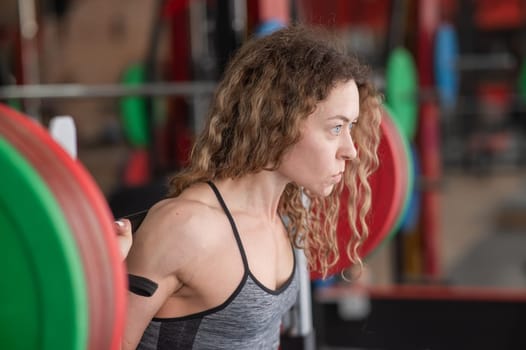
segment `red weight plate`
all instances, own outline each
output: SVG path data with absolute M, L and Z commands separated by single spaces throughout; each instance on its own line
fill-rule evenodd
M 28 118 L 1 110 L 2 116 L 0 123 L 0 131 L 9 142 L 17 148 L 22 155 L 30 162 L 47 184 L 61 208 L 75 238 L 82 260 L 87 282 L 89 307 L 89 319 L 88 348 L 93 349 L 108 348 L 111 337 L 111 330 L 108 323 L 108 313 L 113 313 L 113 294 L 111 288 L 100 288 L 112 284 L 113 276 L 106 250 L 105 241 L 101 236 L 93 233 L 100 231 L 98 222 L 86 199 L 82 197 L 76 181 L 54 154 L 48 149 L 49 145 L 43 143 L 31 133 L 28 129 L 20 127 L 21 123 L 20 118 Z
M 401 224 L 401 221 L 407 210 L 408 205 L 414 179 L 413 178 L 413 173 L 412 156 L 407 141 L 400 128 L 397 124 L 395 119 L 392 118 L 392 114 L 386 109 L 387 118 L 385 118 L 385 122 L 390 129 L 394 139 L 398 156 L 398 160 L 401 167 L 401 172 L 402 190 L 397 201 L 398 212 L 394 223 L 388 236 L 384 240 L 384 242 L 391 238 L 398 230 Z
M 88 299 L 85 276 L 74 236 L 54 196 L 38 173 L 6 138 L 0 135 L 0 164 L 2 183 L 0 188 L 0 264 L 3 268 L 2 278 L 5 282 L 0 289 L 0 298 L 3 302 L 0 314 L 0 342 L 2 349 L 32 349 L 51 350 L 60 349 L 83 350 L 87 346 L 89 321 Z
M 62 196 L 73 196 L 68 205 L 63 207 L 74 227 L 87 227 L 84 234 L 79 234 L 79 240 L 84 244 L 91 244 L 94 249 L 91 254 L 101 253 L 103 261 L 97 272 L 100 278 L 95 279 L 94 287 L 102 290 L 106 299 L 97 300 L 102 310 L 102 320 L 93 325 L 93 330 L 100 329 L 104 334 L 93 339 L 94 342 L 107 342 L 103 348 L 119 349 L 124 326 L 126 289 L 126 282 L 124 270 L 114 233 L 110 212 L 100 192 L 86 170 L 65 153 L 61 147 L 48 135 L 46 131 L 25 117 L 0 105 L 0 113 L 10 117 L 5 120 L 11 119 L 10 131 L 13 132 L 20 128 L 20 132 L 25 132 L 24 140 L 37 139 L 41 142 L 37 147 L 48 151 L 44 162 L 40 163 L 54 168 L 61 169 L 62 174 L 56 181 L 52 182 L 53 186 L 69 188 L 68 192 L 63 190 Z M 93 246 L 94 242 L 86 242 L 86 237 L 93 239 L 99 238 L 98 246 Z M 73 209 L 76 201 L 80 211 Z M 109 273 L 102 274 L 104 269 L 110 269 Z M 49 166 L 51 161 L 55 161 L 54 166 Z M 38 161 L 38 155 L 34 158 Z M 105 280 L 100 276 L 106 276 Z
M 390 234 L 400 212 L 400 206 L 406 192 L 407 182 L 407 171 L 403 172 L 407 167 L 400 155 L 401 146 L 398 132 L 392 124 L 387 113 L 383 110 L 382 121 L 380 126 L 381 138 L 377 153 L 379 158 L 379 167 L 369 178 L 372 194 L 372 200 L 370 213 L 367 218 L 367 222 L 369 229 L 369 235 L 359 251 L 361 257 L 365 258 Z M 352 236 L 349 225 L 346 206 L 342 205 L 339 212 L 338 233 L 338 244 L 340 252 L 340 258 L 335 266 L 329 270 L 328 275 L 333 275 L 352 265 L 346 254 L 346 247 L 350 237 Z M 340 198 L 341 203 L 347 203 L 349 193 L 344 189 Z M 312 272 L 311 278 L 316 279 L 321 277 L 320 273 Z
M 99 224 L 105 237 L 112 268 L 114 273 L 113 284 L 112 284 L 115 302 L 115 317 L 112 329 L 113 333 L 110 349 L 120 349 L 123 335 L 126 318 L 127 277 L 124 265 L 116 237 L 113 225 L 113 217 L 106 201 L 94 181 L 86 170 L 77 163 L 71 162 L 70 171 L 72 171 L 77 179 L 87 198 L 91 203 L 91 207 L 95 210 L 96 216 L 100 220 Z M 62 153 L 62 158 L 67 158 L 72 161 L 66 153 Z
M 404 151 L 400 133 L 387 113 L 384 109 L 381 127 L 382 129 L 382 140 L 380 144 L 378 152 L 379 160 L 379 168 L 370 178 L 372 197 L 371 215 L 368 219 L 368 224 L 370 233 L 359 252 L 362 257 L 367 258 L 382 241 L 392 232 L 395 225 L 401 212 L 408 185 L 407 158 Z M 347 215 L 340 215 L 341 218 Z

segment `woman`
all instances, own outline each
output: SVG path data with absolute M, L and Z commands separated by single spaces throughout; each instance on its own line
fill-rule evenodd
M 339 256 L 335 234 L 340 193 L 345 185 L 351 193 L 351 202 L 341 204 L 348 206 L 353 235 L 346 252 L 354 263 L 361 264 L 357 250 L 367 233 L 364 218 L 370 206 L 370 188 L 366 180 L 377 164 L 376 150 L 379 140 L 379 98 L 367 80 L 367 69 L 339 49 L 328 33 L 315 29 L 293 26 L 247 43 L 233 57 L 215 94 L 204 130 L 196 140 L 188 167 L 171 179 L 169 197 L 153 206 L 136 234 L 126 261 L 130 279 L 128 318 L 123 344 L 124 349 L 274 349 L 278 347 L 280 318 L 294 304 L 298 286 L 293 247 L 303 248 L 311 268 L 325 273 Z M 130 244 L 129 223 L 120 231 L 124 256 Z

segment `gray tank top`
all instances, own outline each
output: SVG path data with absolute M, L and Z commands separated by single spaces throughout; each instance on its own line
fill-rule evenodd
M 265 287 L 250 271 L 247 259 L 235 222 L 217 188 L 213 183 L 209 183 L 231 224 L 240 252 L 244 266 L 244 273 L 241 281 L 230 297 L 222 304 L 209 310 L 186 316 L 174 318 L 155 318 L 150 322 L 141 339 L 138 349 L 143 350 L 188 349 L 277 349 L 279 345 L 279 337 L 281 318 L 295 303 L 298 293 L 298 275 L 296 271 L 296 261 L 294 257 L 294 269 L 287 281 L 277 290 L 271 290 Z

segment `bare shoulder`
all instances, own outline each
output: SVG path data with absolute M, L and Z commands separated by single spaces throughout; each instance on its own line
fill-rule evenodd
M 146 217 L 134 236 L 133 243 L 126 260 L 128 273 L 141 276 L 154 281 L 158 287 L 155 293 L 150 297 L 146 298 L 132 293 L 128 294 L 128 320 L 124 337 L 124 343 L 130 348 L 135 348 L 148 323 L 170 296 L 180 290 L 192 276 L 192 271 L 203 264 L 200 257 L 210 253 L 221 240 L 213 233 L 221 229 L 219 212 L 206 186 L 198 185 L 189 189 L 177 198 L 166 199 L 159 202 L 150 209 Z
M 198 186 L 185 191 L 180 197 L 166 199 L 159 202 L 150 209 L 147 216 L 134 236 L 134 242 L 127 259 L 128 269 L 134 270 L 151 269 L 157 271 L 163 275 L 177 273 L 178 270 L 192 264 L 205 249 L 213 249 L 214 244 L 217 240 L 217 235 L 213 234 L 218 224 L 222 224 L 221 216 L 209 192 Z

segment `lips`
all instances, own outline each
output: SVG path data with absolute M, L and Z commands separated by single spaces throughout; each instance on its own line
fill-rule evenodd
M 341 181 L 342 175 L 343 173 L 341 172 L 337 174 L 332 176 L 332 179 L 334 183 L 339 183 Z

